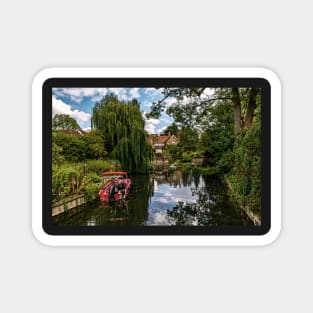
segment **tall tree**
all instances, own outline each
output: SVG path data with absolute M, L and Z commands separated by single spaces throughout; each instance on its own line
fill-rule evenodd
M 102 131 L 97 129 L 92 129 L 91 131 L 86 133 L 83 138 L 86 143 L 88 149 L 87 150 L 87 158 L 90 159 L 101 159 L 107 156 L 107 152 L 105 149 L 105 145 L 104 136 Z
M 182 122 L 187 123 L 200 123 L 206 115 L 211 107 L 223 101 L 229 101 L 233 104 L 234 127 L 234 134 L 238 135 L 243 129 L 247 130 L 251 127 L 254 116 L 255 109 L 260 101 L 260 89 L 256 88 L 215 88 L 214 94 L 207 97 L 203 97 L 206 88 L 164 88 L 162 92 L 164 96 L 162 99 L 152 104 L 151 110 L 147 117 L 156 118 L 160 116 L 161 112 L 165 110 L 166 102 L 170 97 L 174 97 L 177 101 L 167 108 L 167 112 L 176 119 L 178 123 Z
M 148 168 L 150 157 L 151 159 L 151 148 L 148 143 L 146 131 L 144 129 L 144 120 L 140 111 L 140 107 L 137 100 L 127 101 L 119 101 L 117 97 L 111 94 L 104 97 L 101 101 L 97 103 L 93 109 L 91 123 L 92 127 L 100 129 L 103 133 L 108 151 L 111 155 L 119 160 L 123 168 L 131 172 L 146 172 Z
M 68 115 L 64 114 L 57 114 L 53 117 L 52 124 L 52 129 L 56 131 L 61 130 L 65 130 L 72 129 L 81 130 L 81 129 L 76 120 Z

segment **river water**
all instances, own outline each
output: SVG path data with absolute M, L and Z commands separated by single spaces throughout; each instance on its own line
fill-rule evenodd
M 235 225 L 245 225 L 249 223 L 233 205 L 229 199 L 226 187 L 217 177 L 203 175 L 199 171 L 192 169 L 178 170 L 170 172 L 161 172 L 148 175 L 143 175 L 131 177 L 133 183 L 133 187 L 127 199 L 122 202 L 116 203 L 102 203 L 97 200 L 54 217 L 54 223 L 58 225 L 92 226 L 97 225 L 143 225 L 147 226 L 160 225 L 187 225 L 202 226 Z

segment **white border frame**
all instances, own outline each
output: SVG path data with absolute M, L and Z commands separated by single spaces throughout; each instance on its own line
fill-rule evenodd
M 278 76 L 270 70 L 263 68 L 49 68 L 41 71 L 34 78 L 32 86 L 32 227 L 35 237 L 42 243 L 53 246 L 238 246 L 260 246 L 272 243 L 279 235 L 281 228 L 281 143 L 281 85 Z M 264 78 L 271 84 L 271 126 L 275 125 L 271 130 L 271 229 L 264 235 L 229 235 L 225 236 L 217 235 L 169 236 L 149 236 L 145 235 L 137 236 L 106 236 L 102 235 L 92 236 L 84 235 L 77 236 L 49 235 L 42 229 L 42 85 L 48 78 L 73 78 L 77 77 L 90 78 L 101 78 L 105 77 L 130 78 L 142 77 L 161 78 L 171 77 L 210 78 Z

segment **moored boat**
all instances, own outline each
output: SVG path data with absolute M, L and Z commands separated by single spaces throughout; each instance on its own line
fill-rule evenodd
M 102 187 L 100 191 L 99 192 L 99 196 L 101 201 L 115 201 L 125 199 L 129 193 L 131 185 L 131 181 L 127 176 L 127 172 L 123 172 L 119 171 L 121 172 L 103 172 L 102 175 Z

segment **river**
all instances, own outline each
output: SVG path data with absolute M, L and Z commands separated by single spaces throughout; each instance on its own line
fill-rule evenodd
M 133 183 L 133 187 L 127 199 L 120 203 L 101 203 L 97 200 L 84 205 L 57 216 L 53 218 L 54 223 L 58 225 L 92 226 L 97 225 L 143 225 L 147 226 L 160 225 L 182 225 L 205 226 L 232 225 L 245 225 L 250 223 L 234 206 L 229 199 L 226 187 L 217 177 L 203 175 L 199 171 L 192 169 L 179 169 L 171 172 L 161 172 L 148 175 L 142 175 L 130 177 Z

